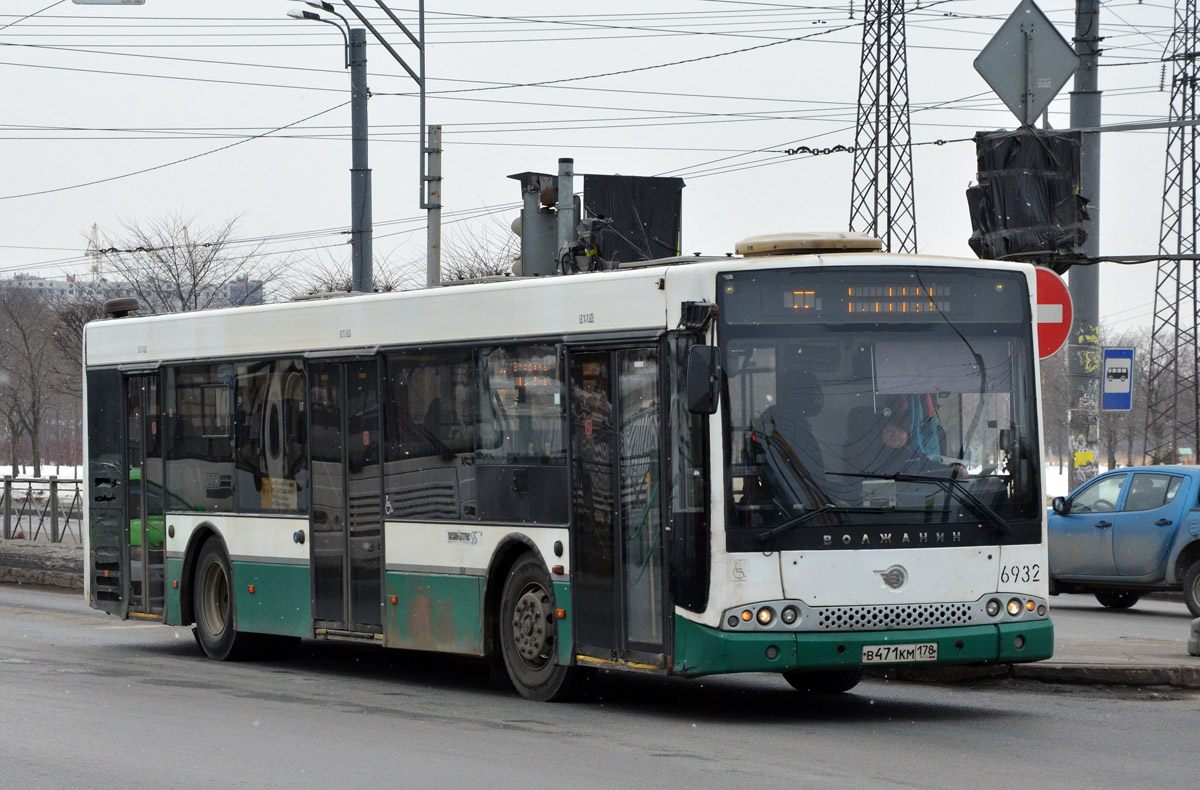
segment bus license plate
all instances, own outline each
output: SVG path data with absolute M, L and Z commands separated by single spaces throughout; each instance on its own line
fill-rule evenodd
M 872 663 L 890 663 L 932 661 L 937 660 L 938 654 L 938 643 L 911 643 L 909 644 L 874 645 L 862 646 L 862 660 L 863 664 Z

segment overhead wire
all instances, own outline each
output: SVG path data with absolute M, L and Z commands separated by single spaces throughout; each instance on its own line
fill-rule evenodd
M 172 161 L 109 177 L 71 185 L 9 195 L 0 195 L 0 201 L 51 194 L 110 182 L 170 167 L 224 151 L 282 130 L 348 105 L 347 101 L 305 117 L 296 121 L 276 128 L 270 131 L 248 137 L 223 146 Z

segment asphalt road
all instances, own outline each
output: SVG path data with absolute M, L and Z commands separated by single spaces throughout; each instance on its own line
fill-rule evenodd
M 754 675 L 688 681 L 615 675 L 599 677 L 581 702 L 541 705 L 489 687 L 482 667 L 464 662 L 307 642 L 297 659 L 284 663 L 220 664 L 201 658 L 189 630 L 119 621 L 87 609 L 78 596 L 0 586 L 0 788 L 385 788 L 738 788 L 1072 788 L 1196 788 L 1195 742 L 1200 723 L 1200 694 L 1162 689 L 1099 689 L 991 680 L 958 686 L 869 681 L 837 698 L 804 698 L 777 677 Z M 1181 605 L 1149 602 L 1123 614 L 1101 610 L 1080 598 L 1078 606 L 1060 605 L 1059 627 L 1166 627 Z
M 1108 609 L 1100 605 L 1093 595 L 1064 594 L 1050 597 L 1051 615 L 1056 627 L 1056 635 L 1079 639 L 1130 638 L 1186 641 L 1193 618 L 1185 604 L 1180 602 L 1142 598 L 1131 608 L 1124 610 Z

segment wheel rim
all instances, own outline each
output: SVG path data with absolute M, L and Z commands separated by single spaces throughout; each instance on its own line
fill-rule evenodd
M 220 562 L 211 562 L 205 570 L 202 583 L 201 616 L 205 630 L 214 637 L 219 637 L 228 625 L 229 601 L 228 579 Z
M 1191 595 L 1191 600 L 1200 606 L 1200 574 L 1196 574 L 1192 581 L 1190 593 Z
M 515 604 L 512 621 L 512 635 L 518 654 L 526 665 L 533 669 L 542 669 L 549 661 L 553 634 L 550 627 L 552 616 L 550 597 L 544 588 L 537 584 L 531 584 L 525 588 Z

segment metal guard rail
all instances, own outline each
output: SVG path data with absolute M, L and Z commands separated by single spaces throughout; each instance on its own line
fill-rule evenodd
M 3 477 L 2 532 L 4 540 L 17 539 L 39 540 L 44 531 L 51 543 L 61 543 L 67 535 L 81 543 L 83 514 L 82 479 L 52 477 L 44 478 L 26 478 L 16 479 L 9 474 Z M 64 509 L 63 502 L 66 496 L 70 500 Z

